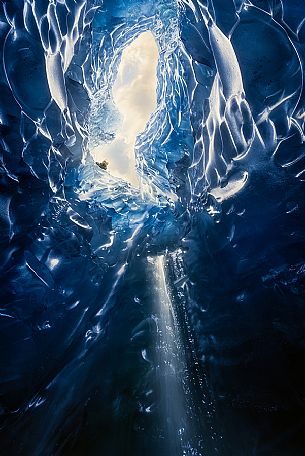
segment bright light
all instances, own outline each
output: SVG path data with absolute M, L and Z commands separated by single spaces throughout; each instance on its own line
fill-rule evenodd
M 157 102 L 156 98 L 158 50 L 155 40 L 151 32 L 144 32 L 126 48 L 124 49 L 118 71 L 118 75 L 112 90 L 114 101 L 122 116 L 123 120 L 120 128 L 116 135 L 116 139 L 111 143 L 96 147 L 92 152 L 96 161 L 100 162 L 106 159 L 109 163 L 109 172 L 114 175 L 124 179 L 138 187 L 139 183 L 135 168 L 135 159 L 134 148 L 137 135 L 144 130 L 151 114 L 156 107 Z

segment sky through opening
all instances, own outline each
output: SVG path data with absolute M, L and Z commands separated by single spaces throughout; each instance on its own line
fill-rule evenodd
M 136 136 L 144 130 L 152 112 L 155 110 L 157 102 L 156 92 L 157 80 L 157 73 L 158 51 L 157 45 L 151 32 L 144 32 L 138 37 L 127 47 L 123 50 L 121 62 L 119 66 L 117 77 L 112 90 L 114 101 L 122 116 L 122 122 L 120 127 L 116 134 L 116 138 L 111 143 L 98 146 L 92 151 L 95 160 L 100 162 L 104 160 L 108 160 L 109 164 L 108 170 L 111 174 L 126 180 L 135 186 L 139 185 L 136 169 L 135 155 L 134 151 Z

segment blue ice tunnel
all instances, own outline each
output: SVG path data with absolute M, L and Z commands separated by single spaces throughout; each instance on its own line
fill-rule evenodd
M 147 256 L 168 253 L 168 269 L 188 345 L 188 323 L 195 343 L 187 348 L 196 352 L 196 366 L 191 364 L 197 382 L 193 398 L 197 405 L 194 421 L 202 433 L 189 452 L 212 455 L 278 454 L 282 456 L 301 455 L 304 447 L 299 424 L 303 418 L 302 391 L 305 374 L 301 362 L 304 352 L 303 333 L 304 227 L 303 204 L 304 128 L 304 11 L 299 1 L 261 1 L 107 1 L 63 0 L 57 1 L 7 0 L 0 2 L 1 40 L 0 100 L 1 164 L 1 339 L 1 438 L 6 454 L 18 455 L 149 454 L 168 454 L 156 381 L 152 343 L 155 333 Z M 143 183 L 143 193 L 115 179 L 107 178 L 88 156 L 88 136 L 103 137 L 99 116 L 106 114 L 102 109 L 92 112 L 93 103 L 102 108 L 124 46 L 145 29 L 153 32 L 160 50 L 158 100 L 157 112 L 136 146 Z M 289 429 L 279 437 L 278 428 Z

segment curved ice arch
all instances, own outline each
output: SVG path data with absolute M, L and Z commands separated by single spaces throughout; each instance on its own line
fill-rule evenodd
M 136 17 L 125 26 L 119 25 L 104 31 L 100 31 L 98 14 L 93 27 L 93 40 L 99 42 L 94 47 L 94 86 L 92 90 L 93 110 L 91 116 L 90 131 L 91 141 L 94 145 L 98 145 L 99 137 L 103 141 L 106 135 L 101 122 L 105 112 L 110 109 L 111 97 L 110 92 L 116 76 L 122 50 L 143 31 L 149 30 L 153 33 L 158 45 L 160 53 L 158 69 L 158 78 L 157 109 L 152 115 L 145 131 L 139 137 L 135 149 L 138 170 L 141 181 L 142 192 L 151 196 L 164 195 L 175 199 L 175 189 L 170 183 L 172 171 L 176 163 L 184 157 L 192 146 L 188 110 L 188 101 L 182 76 L 183 69 L 179 59 L 179 34 L 175 2 L 166 4 L 159 2 L 154 5 L 156 9 L 152 16 L 140 18 Z

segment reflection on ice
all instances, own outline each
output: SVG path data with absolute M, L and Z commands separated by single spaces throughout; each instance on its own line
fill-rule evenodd
M 182 382 L 185 375 L 185 361 L 183 358 L 183 349 L 181 346 L 181 338 L 178 325 L 174 311 L 169 289 L 166 282 L 165 269 L 165 260 L 164 256 L 159 256 L 150 260 L 152 262 L 154 270 L 153 281 L 155 301 L 157 316 L 157 351 L 156 355 L 157 361 L 157 376 L 160 383 L 162 418 L 166 431 L 166 439 L 168 443 L 169 450 L 169 454 L 174 454 L 181 455 L 182 443 L 185 443 L 185 430 L 188 426 L 186 409 L 187 405 Z
M 191 374 L 188 370 L 187 357 L 191 355 L 186 353 L 185 340 L 177 315 L 174 299 L 166 275 L 166 258 L 163 254 L 148 259 L 152 266 L 152 279 L 154 306 L 157 327 L 156 348 L 156 375 L 160 390 L 160 402 L 161 424 L 164 434 L 165 444 L 168 454 L 180 456 L 202 456 L 197 440 L 194 448 L 195 430 L 193 421 L 194 413 L 192 400 L 193 386 L 190 380 Z

